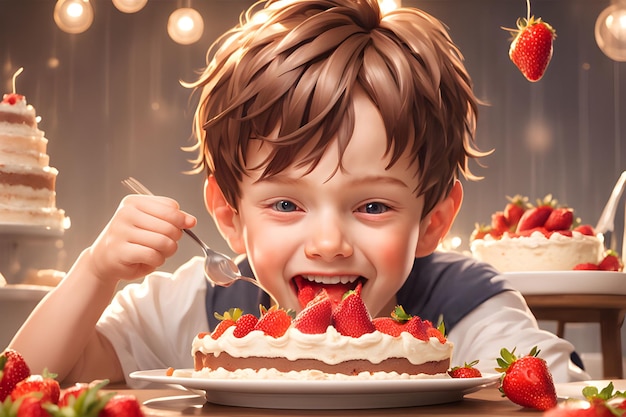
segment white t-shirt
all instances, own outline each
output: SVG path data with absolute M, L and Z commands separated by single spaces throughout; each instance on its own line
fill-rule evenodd
M 191 344 L 197 333 L 209 330 L 205 303 L 207 282 L 203 274 L 203 257 L 194 257 L 172 274 L 156 272 L 148 276 L 139 284 L 129 284 L 117 293 L 97 324 L 97 330 L 112 343 L 119 359 L 129 386 L 135 388 L 146 387 L 146 383 L 130 379 L 128 375 L 133 371 L 169 368 L 184 369 L 193 367 Z M 589 376 L 570 363 L 570 353 L 575 349 L 571 344 L 551 333 L 539 329 L 535 320 L 520 294 L 513 291 L 505 291 L 485 301 L 459 322 L 447 336 L 454 345 L 452 365 L 459 365 L 479 359 L 479 368 L 484 373 L 495 373 L 496 361 L 501 348 L 515 349 L 518 356 L 528 353 L 533 346 L 537 346 L 542 350 L 540 356 L 547 361 L 555 382 L 565 382 L 588 379 Z

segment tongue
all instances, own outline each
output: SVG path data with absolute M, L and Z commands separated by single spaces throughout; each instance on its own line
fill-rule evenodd
M 309 281 L 300 276 L 295 278 L 298 299 L 302 309 L 323 289 L 326 289 L 333 304 L 338 304 L 341 300 L 344 294 L 355 287 L 355 283 L 337 284 L 323 284 Z

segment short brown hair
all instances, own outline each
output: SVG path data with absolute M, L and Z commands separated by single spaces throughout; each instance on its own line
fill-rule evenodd
M 268 0 L 254 5 L 243 14 L 240 23 L 217 40 L 208 51 L 208 66 L 198 81 L 186 86 L 202 90 L 195 116 L 194 129 L 198 142 L 192 149 L 199 151 L 195 169 L 206 168 L 208 175 L 214 175 L 229 203 L 236 208 L 239 196 L 239 183 L 247 171 L 246 160 L 249 138 L 270 140 L 273 151 L 262 166 L 264 178 L 273 175 L 292 165 L 314 168 L 336 135 L 342 153 L 350 140 L 354 124 L 352 95 L 356 86 L 362 87 L 380 111 L 387 131 L 387 151 L 391 156 L 391 166 L 407 151 L 415 162 L 417 179 L 416 195 L 425 194 L 424 215 L 448 193 L 460 171 L 466 178 L 475 179 L 468 166 L 469 159 L 486 155 L 475 147 L 474 138 L 477 108 L 470 78 L 464 67 L 462 55 L 450 38 L 443 24 L 425 12 L 412 8 L 401 8 L 383 15 L 376 0 Z M 304 147 L 314 150 L 303 156 Z M 257 19 L 259 10 L 267 19 Z M 278 129 L 278 137 L 267 138 Z

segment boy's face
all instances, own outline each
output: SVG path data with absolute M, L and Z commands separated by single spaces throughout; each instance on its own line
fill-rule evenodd
M 332 296 L 339 297 L 347 290 L 362 282 L 362 296 L 372 315 L 377 315 L 403 284 L 410 270 L 416 254 L 424 197 L 417 198 L 413 192 L 416 187 L 415 166 L 405 157 L 386 170 L 390 158 L 385 157 L 386 133 L 378 110 L 363 92 L 357 92 L 354 100 L 356 123 L 354 133 L 342 159 L 343 170 L 338 170 L 337 146 L 332 144 L 313 172 L 306 174 L 306 168 L 291 167 L 271 178 L 260 180 L 260 171 L 252 171 L 241 183 L 241 200 L 234 220 L 241 245 L 247 254 L 256 276 L 265 289 L 272 293 L 283 307 L 300 311 L 303 307 L 299 301 L 299 293 L 326 288 Z M 260 143 L 248 154 L 250 167 L 258 164 L 267 153 L 267 146 Z

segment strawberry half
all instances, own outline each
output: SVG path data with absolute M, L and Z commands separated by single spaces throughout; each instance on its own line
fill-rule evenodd
M 314 299 L 310 301 L 304 309 L 298 314 L 294 320 L 294 327 L 303 333 L 308 334 L 320 334 L 325 332 L 331 323 L 333 305 L 326 290 L 324 288 Z
M 332 316 L 334 326 L 339 333 L 343 335 L 357 338 L 365 334 L 374 332 L 376 329 L 373 323 L 370 314 L 360 296 L 361 287 L 360 283 L 355 290 L 348 291 L 341 302 L 337 306 L 334 310 Z
M 540 352 L 535 345 L 528 355 L 517 358 L 514 353 L 515 349 L 509 351 L 505 348 L 500 350 L 501 357 L 497 359 L 498 367 L 495 371 L 504 372 L 501 381 L 500 392 L 513 402 L 524 407 L 545 411 L 556 406 L 557 402 L 556 390 L 554 384 L 552 376 L 545 361 L 537 356 Z

